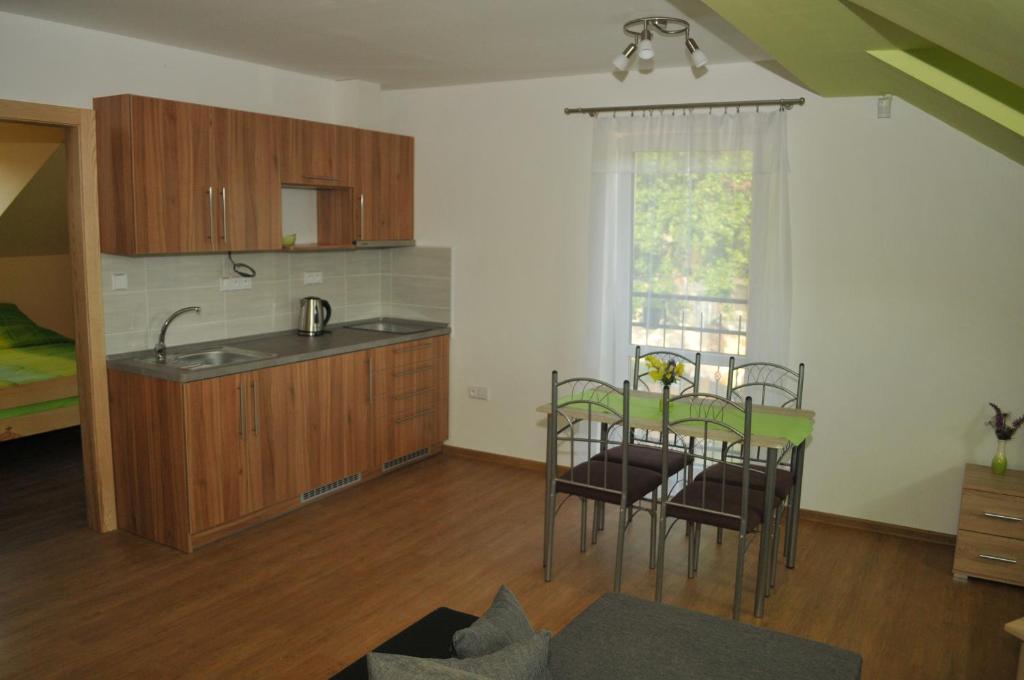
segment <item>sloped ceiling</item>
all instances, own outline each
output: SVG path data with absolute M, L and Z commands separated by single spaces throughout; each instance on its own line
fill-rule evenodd
M 894 94 L 1024 165 L 1024 37 L 1024 0 L 1014 0 L 856 0 L 705 0 L 706 4 L 746 34 L 810 89 L 823 96 L 862 96 Z
M 61 142 L 0 215 L 0 258 L 63 254 L 69 252 L 67 219 L 66 180 L 67 166 L 65 145 Z

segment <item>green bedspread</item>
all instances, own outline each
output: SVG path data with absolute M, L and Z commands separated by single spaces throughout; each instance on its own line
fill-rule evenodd
M 75 346 L 70 342 L 50 344 L 0 350 L 0 388 L 31 383 L 61 377 L 76 375 Z

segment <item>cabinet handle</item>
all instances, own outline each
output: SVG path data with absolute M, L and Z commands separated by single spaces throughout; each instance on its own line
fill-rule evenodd
M 221 192 L 222 215 L 223 219 L 223 233 L 222 238 L 226 245 L 228 242 L 228 217 L 227 206 L 226 187 L 222 187 Z
M 361 193 L 359 197 L 360 230 L 359 230 L 360 240 L 364 240 L 365 212 L 365 196 Z
M 424 343 L 405 347 L 400 347 L 393 350 L 395 354 L 402 353 L 415 352 L 420 350 L 429 349 L 432 345 L 429 343 Z
M 242 385 L 240 383 L 238 387 L 239 413 L 239 431 L 238 433 L 240 437 L 244 437 L 246 428 L 245 396 Z
M 404 417 L 395 419 L 395 423 L 399 424 L 425 416 L 430 415 L 434 412 L 434 408 L 429 408 L 414 413 Z
M 983 516 L 994 519 L 1016 522 L 1024 522 L 1024 518 L 1012 516 L 989 512 L 983 512 Z
M 256 379 L 254 378 L 251 383 L 252 396 L 253 402 L 253 431 L 257 436 L 259 433 L 259 404 Z
M 979 554 L 978 557 L 982 559 L 1003 563 L 1012 564 L 1017 564 L 1017 560 L 994 555 L 984 554 Z
M 336 176 L 310 175 L 302 175 L 305 179 L 325 181 L 339 181 L 340 178 Z
M 372 406 L 374 402 L 374 375 L 373 358 L 371 355 L 368 360 L 368 366 L 369 404 Z
M 393 377 L 398 378 L 417 374 L 432 371 L 435 366 L 431 363 L 427 363 L 414 368 L 407 370 L 395 372 L 393 373 Z
M 214 191 L 212 186 L 209 186 L 207 192 L 208 196 L 209 214 L 209 238 L 213 243 L 215 240 L 215 220 L 214 201 L 213 197 Z

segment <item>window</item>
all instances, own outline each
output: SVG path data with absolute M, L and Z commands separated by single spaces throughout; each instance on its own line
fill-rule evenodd
M 753 154 L 750 150 L 704 152 L 648 151 L 635 153 L 630 326 L 632 343 L 646 347 L 742 356 L 746 354 L 750 268 L 753 168 Z

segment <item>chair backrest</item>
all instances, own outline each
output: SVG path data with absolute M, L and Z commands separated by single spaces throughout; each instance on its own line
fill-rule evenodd
M 701 362 L 701 356 L 699 351 L 692 360 L 682 354 L 666 350 L 657 350 L 644 353 L 638 345 L 635 349 L 633 365 L 633 390 L 644 391 L 661 392 L 663 385 L 658 381 L 649 376 L 650 369 L 646 361 L 647 357 L 655 357 L 666 363 L 673 361 L 677 364 L 686 367 L 683 376 L 679 377 L 676 383 L 679 387 L 675 389 L 676 394 L 682 394 L 699 391 Z
M 735 357 L 730 357 L 726 395 L 728 399 L 738 401 L 748 396 L 756 403 L 761 405 L 800 409 L 802 404 L 805 366 L 802 362 L 796 370 L 778 364 L 767 362 L 751 362 L 743 364 L 736 364 Z
M 698 393 L 672 397 L 666 389 L 663 394 L 662 430 L 669 435 L 662 440 L 662 502 L 681 507 L 687 507 L 737 519 L 743 532 L 747 526 L 749 486 L 750 482 L 752 400 L 747 396 L 742 405 L 714 394 Z M 686 447 L 696 472 L 718 464 L 725 466 L 722 475 L 709 480 L 707 475 L 698 475 L 686 484 L 686 497 L 676 501 L 669 501 L 668 462 L 672 441 L 687 441 L 691 443 Z M 737 507 L 727 502 L 726 488 L 731 480 L 734 487 L 738 477 L 741 483 L 741 504 Z
M 593 378 L 575 377 L 560 381 L 557 372 L 553 370 L 551 388 L 551 416 L 548 421 L 548 474 L 550 480 L 556 475 L 560 449 L 568 448 L 570 477 L 559 484 L 609 490 L 619 493 L 616 489 L 626 489 L 628 464 L 622 464 L 620 486 L 610 483 L 609 475 L 619 472 L 606 456 L 579 472 L 576 467 L 610 448 L 624 443 L 628 437 L 630 383 L 626 380 L 619 389 L 609 383 Z M 623 447 L 624 463 L 628 463 L 628 447 Z

